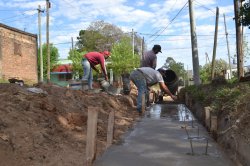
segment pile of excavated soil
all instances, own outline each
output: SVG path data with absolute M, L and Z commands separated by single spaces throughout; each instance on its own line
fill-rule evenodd
M 105 149 L 106 144 L 107 126 L 109 112 L 113 110 L 115 114 L 114 139 L 113 143 L 118 143 L 122 136 L 128 129 L 132 127 L 134 122 L 139 118 L 133 104 L 135 100 L 135 95 L 125 96 L 112 96 L 103 92 L 96 94 L 95 93 L 83 92 L 79 90 L 72 90 L 52 85 L 39 85 L 35 88 L 41 88 L 45 93 L 34 93 L 28 90 L 29 87 L 22 87 L 16 84 L 0 84 L 0 160 L 1 166 L 28 166 L 32 165 L 75 166 L 83 166 L 85 162 L 86 143 L 87 113 L 89 106 L 100 107 L 98 116 L 97 149 L 97 156 L 101 154 Z

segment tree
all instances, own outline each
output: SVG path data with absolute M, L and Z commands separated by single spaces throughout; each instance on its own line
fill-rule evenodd
M 243 53 L 245 61 L 244 59 L 245 63 L 247 58 L 248 60 L 250 56 L 250 50 L 246 36 L 244 36 L 243 39 Z
M 250 27 L 250 0 L 247 0 L 240 9 L 240 15 L 241 17 L 240 22 L 241 22 L 243 26 L 248 26 L 249 29 Z M 240 0 L 243 2 L 246 0 Z
M 211 80 L 211 69 L 212 63 L 207 63 L 209 64 L 205 64 L 202 68 L 201 66 L 200 73 L 200 77 L 202 81 L 202 83 L 209 83 Z M 228 63 L 224 60 L 222 59 L 218 59 L 220 60 L 215 60 L 215 76 L 222 76 L 220 75 L 224 76 L 224 75 L 223 71 L 227 70 L 229 67 Z
M 81 78 L 81 77 L 83 74 L 82 61 L 83 55 L 87 53 L 86 51 L 80 52 L 75 49 L 71 50 L 70 50 L 69 54 L 68 59 L 72 60 L 72 65 L 73 73 L 74 77 Z
M 106 38 L 97 31 L 89 30 L 81 30 L 79 33 L 79 37 L 77 37 L 78 41 L 76 44 L 77 47 L 79 52 L 86 51 L 90 52 L 91 51 L 104 51 L 99 49 L 98 48 L 98 43 L 104 43 L 105 39 Z
M 103 21 L 95 21 L 97 22 L 92 22 L 86 30 L 80 30 L 79 35 L 77 38 L 78 40 L 76 44 L 76 46 L 80 52 L 83 51 L 96 51 L 100 52 L 105 50 L 109 50 L 110 51 L 113 45 L 114 44 L 120 42 L 123 37 L 127 37 L 132 39 L 131 33 L 125 33 L 118 27 L 112 24 L 107 23 Z M 135 48 L 134 46 L 134 52 L 138 54 L 141 49 L 141 37 L 135 34 L 134 39 Z M 131 46 L 132 44 L 132 40 L 131 41 Z
M 118 75 L 129 73 L 135 68 L 139 67 L 140 61 L 139 55 L 137 54 L 133 55 L 132 51 L 131 39 L 127 37 L 123 37 L 119 43 L 115 43 L 112 48 L 111 57 L 111 62 L 108 67 L 113 69 L 114 73 Z
M 50 69 L 53 69 L 53 66 L 54 68 L 57 62 L 59 57 L 58 49 L 54 46 L 52 45 L 54 44 L 50 44 Z M 42 46 L 43 58 L 43 74 L 44 78 L 47 78 L 47 63 L 48 65 L 47 60 L 47 44 L 43 44 Z M 40 48 L 38 48 L 38 73 L 40 76 Z
M 79 33 L 78 41 L 76 45 L 80 51 L 84 51 L 82 50 L 89 51 L 98 51 L 100 52 L 106 50 L 111 50 L 112 46 L 112 44 L 118 42 L 124 35 L 123 31 L 119 28 L 114 25 L 107 23 L 106 23 L 103 21 L 95 21 L 97 22 L 92 22 L 89 27 L 85 30 L 81 30 Z
M 164 63 L 163 68 L 174 70 L 173 71 L 177 74 L 175 75 L 182 76 L 186 73 L 184 68 L 184 64 L 180 62 L 176 62 L 172 57 L 168 57 L 166 60 L 165 65 Z

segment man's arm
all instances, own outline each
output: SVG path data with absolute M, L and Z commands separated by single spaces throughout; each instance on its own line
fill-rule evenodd
M 155 56 L 154 54 L 149 57 L 150 63 L 150 67 L 154 69 L 156 68 L 157 60 L 156 54 Z
M 100 72 L 95 66 L 91 66 L 93 70 L 94 70 L 98 73 L 100 73 Z
M 154 59 L 152 63 L 152 68 L 155 69 L 156 69 L 157 59 Z
M 102 71 L 105 77 L 105 80 L 108 81 L 108 77 L 106 68 L 105 61 L 104 57 L 103 57 L 101 58 L 100 59 L 100 63 Z
M 177 98 L 177 97 L 172 94 L 169 90 L 167 86 L 166 86 L 164 82 L 159 82 L 160 88 L 166 93 L 174 100 L 178 99 Z

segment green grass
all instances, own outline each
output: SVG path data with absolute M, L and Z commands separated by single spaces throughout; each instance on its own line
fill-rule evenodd
M 9 83 L 7 80 L 1 79 L 0 78 L 0 83 Z

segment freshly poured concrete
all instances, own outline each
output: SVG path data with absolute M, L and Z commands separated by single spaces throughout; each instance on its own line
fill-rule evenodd
M 130 132 L 125 136 L 124 141 L 121 145 L 113 145 L 99 158 L 94 163 L 95 166 L 233 166 L 230 160 L 226 157 L 206 131 L 193 117 L 191 113 L 184 105 L 168 104 L 161 105 L 155 103 L 136 126 L 133 131 Z M 191 147 L 190 140 L 192 143 L 192 149 Z M 208 147 L 207 144 L 207 139 L 208 141 Z

